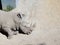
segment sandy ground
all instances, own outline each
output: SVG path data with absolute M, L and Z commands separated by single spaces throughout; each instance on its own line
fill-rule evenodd
M 33 21 L 36 21 L 36 26 L 31 34 L 29 35 L 20 34 L 16 35 L 13 36 L 12 39 L 6 39 L 8 38 L 4 35 L 0 33 L 0 45 L 60 45 L 60 0 L 37 0 L 35 7 L 34 5 L 31 11 L 30 9 L 30 13 L 31 17 L 30 19 L 33 19 L 33 16 L 35 20 Z

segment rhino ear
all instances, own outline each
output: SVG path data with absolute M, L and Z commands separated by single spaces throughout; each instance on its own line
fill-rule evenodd
M 16 15 L 20 18 L 22 18 L 21 14 L 19 13 Z

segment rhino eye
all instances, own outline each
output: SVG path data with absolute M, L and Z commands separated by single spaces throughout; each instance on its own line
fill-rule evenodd
M 18 14 L 17 15 L 20 19 L 21 17 L 22 19 L 21 14 Z

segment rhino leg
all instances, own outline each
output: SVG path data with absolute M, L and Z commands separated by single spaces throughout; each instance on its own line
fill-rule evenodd
M 13 33 L 11 29 L 7 27 L 5 29 L 4 27 L 4 32 L 5 30 L 8 34 L 8 39 L 12 38 Z

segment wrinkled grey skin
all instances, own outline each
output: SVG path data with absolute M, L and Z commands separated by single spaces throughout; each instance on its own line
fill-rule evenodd
M 30 27 L 34 27 L 33 26 L 25 21 L 24 22 L 25 16 L 19 13 L 15 12 L 5 12 L 0 10 L 0 29 L 2 27 L 4 30 L 5 31 L 8 33 L 8 38 L 9 40 L 12 36 L 13 35 L 19 33 L 17 31 L 13 31 L 17 29 L 16 28 L 18 29 L 20 27 L 23 32 L 27 34 L 30 34 L 32 32 L 32 28 Z M 28 23 L 30 26 L 27 26 Z M 13 29 L 13 30 L 12 31 L 12 29 Z
M 8 38 L 9 40 L 12 36 L 13 35 L 17 33 L 17 32 L 12 31 L 12 29 L 16 30 L 17 25 L 20 24 L 21 18 L 20 19 L 17 15 L 18 13 L 13 12 L 15 13 L 9 12 L 5 12 L 0 10 L 0 29 L 2 26 L 2 30 L 3 28 L 5 32 L 6 31 L 8 34 Z

